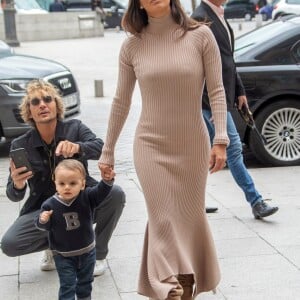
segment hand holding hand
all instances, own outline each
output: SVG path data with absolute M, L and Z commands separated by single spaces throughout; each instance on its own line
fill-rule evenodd
M 40 214 L 39 218 L 41 224 L 42 223 L 44 224 L 48 222 L 53 212 L 53 210 L 49 210 L 51 211 L 44 211 Z
M 226 145 L 224 144 L 216 144 L 215 146 L 214 144 L 211 150 L 209 165 L 209 169 L 211 174 L 216 172 L 224 168 L 226 164 Z
M 58 156 L 62 155 L 65 158 L 73 157 L 74 155 L 80 152 L 80 145 L 75 143 L 73 143 L 67 140 L 63 141 L 61 141 L 57 146 L 55 151 L 55 155 Z
M 100 163 L 98 163 L 98 166 L 100 170 L 102 179 L 105 180 L 109 181 L 111 180 L 115 177 L 115 173 L 113 169 L 113 166 L 111 165 Z
M 33 174 L 32 171 L 30 171 L 23 173 L 21 173 L 25 171 L 28 169 L 24 166 L 25 167 L 16 168 L 12 160 L 10 160 L 10 174 L 14 184 L 14 187 L 20 190 L 24 188 L 27 180 L 32 177 Z

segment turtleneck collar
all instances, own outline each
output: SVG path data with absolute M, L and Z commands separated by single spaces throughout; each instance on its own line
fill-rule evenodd
M 148 20 L 148 24 L 146 28 L 146 31 L 150 33 L 154 33 L 161 34 L 177 27 L 176 25 L 177 25 L 173 19 L 171 13 L 167 15 L 162 17 L 156 18 L 150 17 L 149 15 Z

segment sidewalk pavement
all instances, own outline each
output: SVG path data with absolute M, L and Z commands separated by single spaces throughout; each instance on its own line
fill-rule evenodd
M 242 193 L 236 185 L 227 169 L 221 171 L 208 177 L 207 194 L 207 205 L 220 207 L 218 213 L 208 215 L 217 250 L 222 274 L 222 278 L 215 295 L 210 292 L 201 294 L 196 300 L 300 300 L 300 206 L 299 202 L 300 190 L 300 167 L 283 167 L 281 168 L 255 168 L 250 169 L 258 189 L 265 198 L 272 198 L 271 204 L 281 207 L 278 213 L 264 220 L 254 220 L 251 210 Z M 137 88 L 135 92 L 131 110 L 116 148 L 116 183 L 125 190 L 127 197 L 126 206 L 109 245 L 110 250 L 107 259 L 107 269 L 104 275 L 95 278 L 93 289 L 93 300 L 141 300 L 146 298 L 136 294 L 137 280 L 144 233 L 147 217 L 143 195 L 132 164 L 132 141 L 140 109 L 140 96 Z M 106 33 L 104 38 L 23 43 L 20 48 L 16 48 L 16 52 L 54 59 L 70 67 L 78 82 L 81 91 L 82 103 L 82 112 L 79 118 L 99 136 L 105 138 L 106 128 L 110 107 L 116 84 L 118 50 L 126 34 L 111 31 Z M 0 299 L 13 300 L 57 299 L 58 281 L 56 271 L 42 272 L 39 268 L 42 252 L 15 258 L 9 258 L 0 253 Z M 23 203 L 13 203 L 7 199 L 5 193 L 8 165 L 7 148 L 0 146 L 0 238 L 17 216 Z M 94 79 L 104 79 L 104 98 L 94 98 Z M 91 174 L 96 178 L 101 179 L 95 161 L 90 161 Z

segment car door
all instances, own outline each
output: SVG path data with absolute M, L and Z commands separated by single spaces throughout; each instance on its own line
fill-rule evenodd
M 231 19 L 232 18 L 243 18 L 245 14 L 246 10 L 247 2 L 246 2 L 243 0 L 232 0 L 234 1 L 229 1 L 225 6 L 225 12 L 224 10 L 225 18 Z

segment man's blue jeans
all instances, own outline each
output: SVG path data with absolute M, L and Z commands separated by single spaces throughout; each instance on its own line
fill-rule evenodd
M 255 187 L 254 183 L 245 165 L 243 160 L 242 149 L 242 144 L 231 114 L 230 112 L 227 112 L 227 132 L 230 142 L 229 146 L 227 148 L 227 164 L 235 181 L 243 191 L 245 195 L 246 199 L 252 207 L 258 202 L 262 200 L 262 196 L 258 192 Z M 212 114 L 211 111 L 203 109 L 203 116 L 208 129 L 211 141 L 211 144 L 215 135 L 215 130 L 214 125 L 211 121 Z
M 80 255 L 81 256 L 64 257 L 58 254 L 53 256 L 59 277 L 60 284 L 59 295 L 59 300 L 75 300 L 75 293 L 78 300 L 91 300 L 92 284 L 94 279 L 93 275 L 96 258 L 96 252 L 95 248 L 87 253 Z

